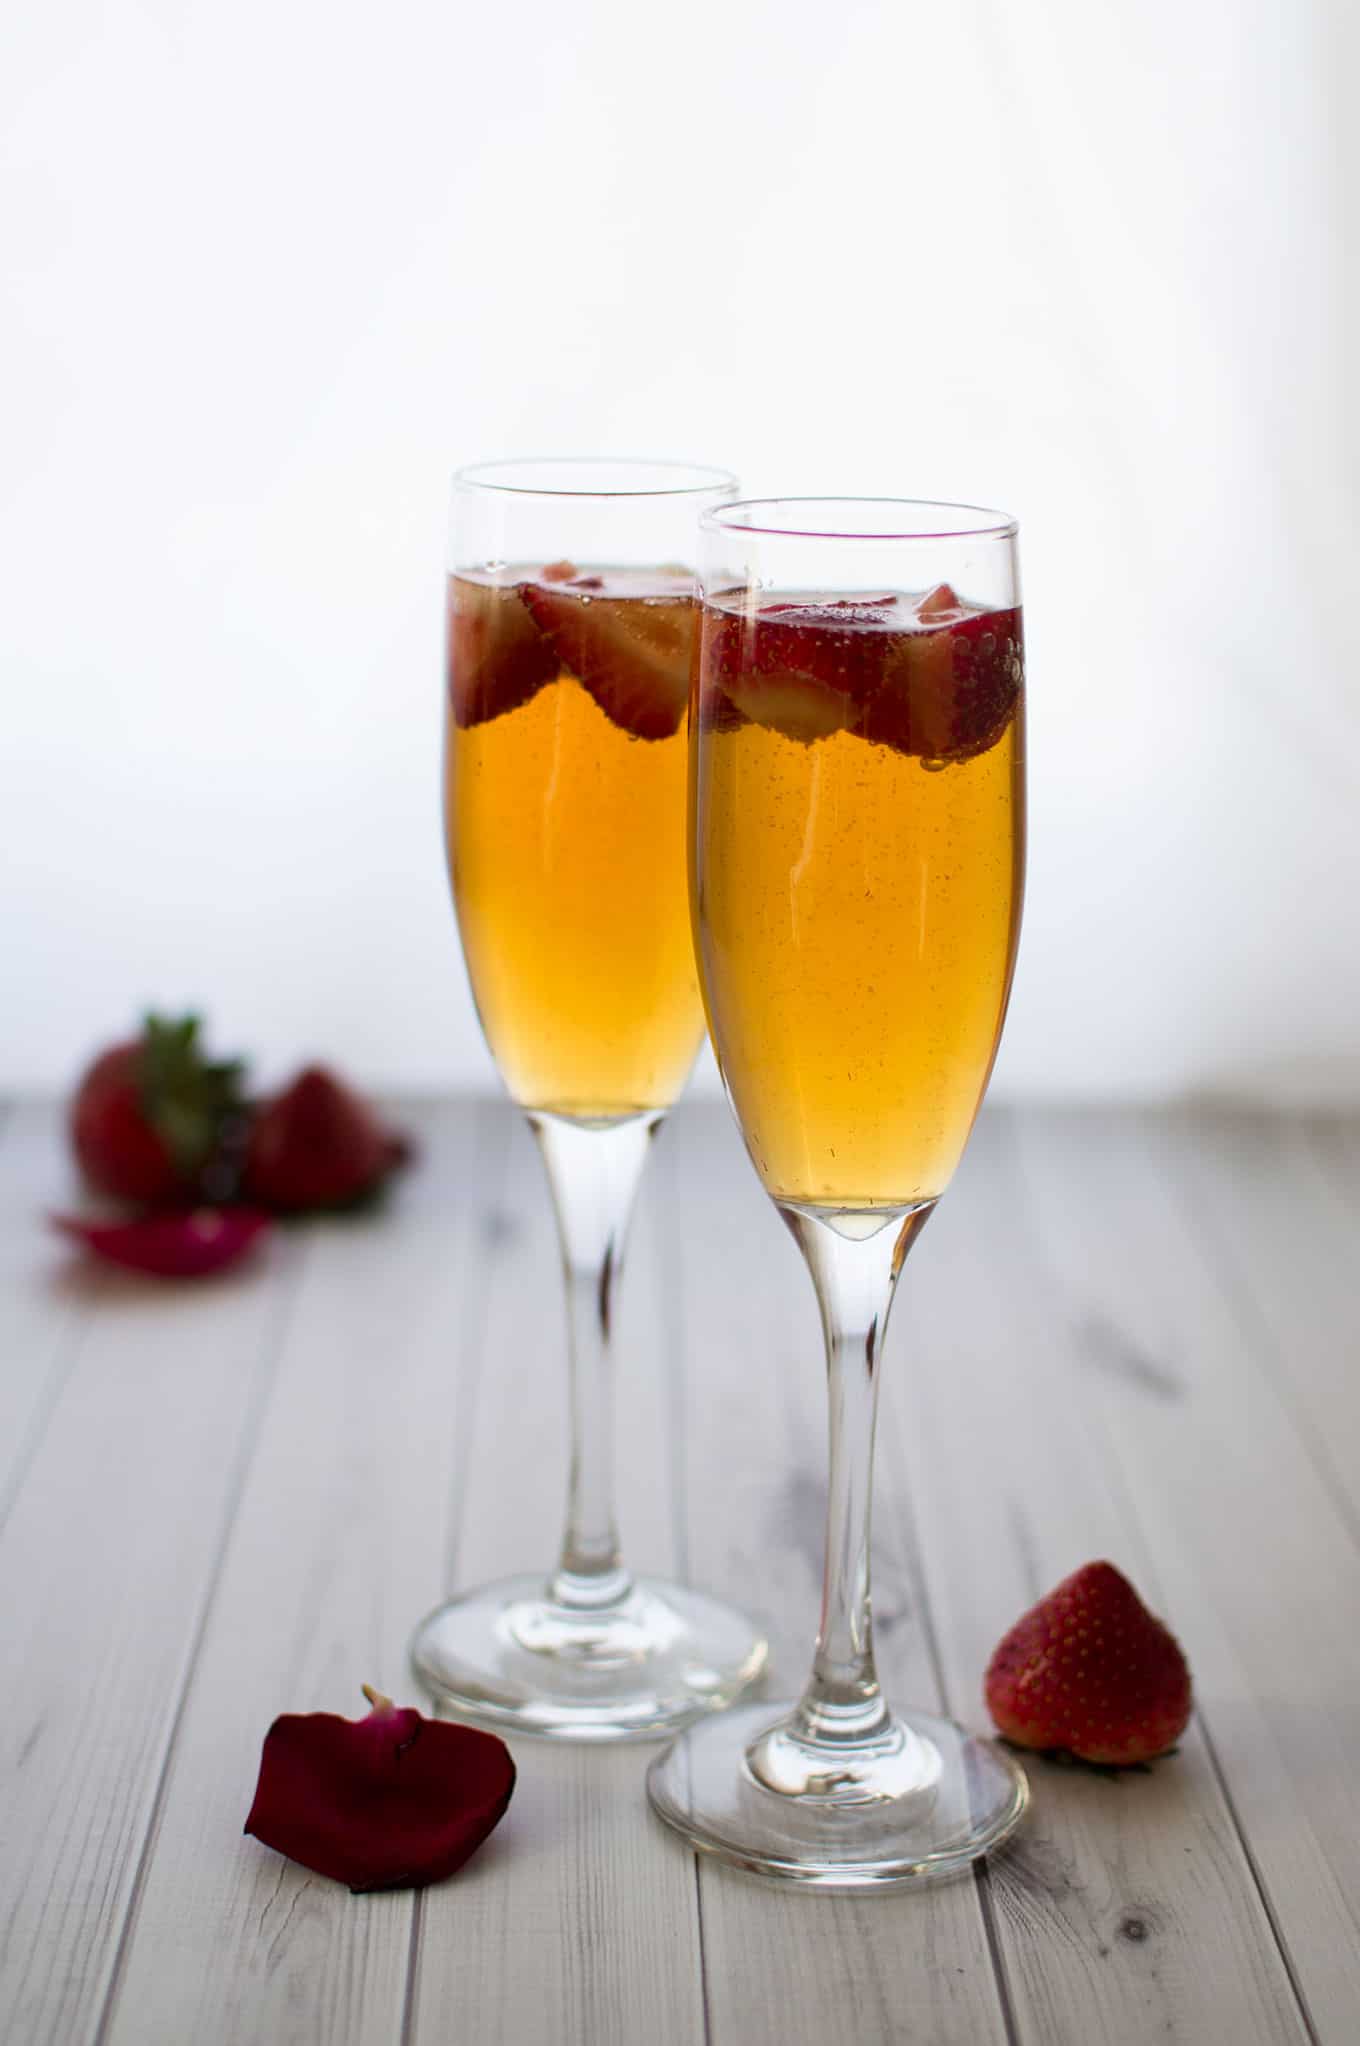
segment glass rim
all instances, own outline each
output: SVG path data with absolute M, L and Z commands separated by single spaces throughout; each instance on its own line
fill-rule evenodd
M 790 496 L 733 500 L 707 509 L 699 517 L 704 531 L 751 534 L 790 539 L 867 542 L 1008 539 L 1018 536 L 1018 520 L 992 508 L 948 501 L 888 497 Z M 830 524 L 822 507 L 854 508 L 861 515 L 854 526 Z M 864 517 L 874 518 L 871 507 L 890 507 L 899 514 L 916 514 L 911 523 L 903 523 L 901 518 L 889 523 L 886 510 L 880 523 L 864 523 Z M 796 509 L 806 515 L 806 522 L 791 521 L 787 515 Z
M 734 472 L 715 466 L 657 458 L 595 456 L 550 456 L 500 459 L 466 465 L 454 471 L 452 483 L 455 490 L 501 493 L 514 496 L 579 498 L 609 500 L 643 497 L 698 496 L 740 488 Z M 609 474 L 617 480 L 595 486 L 547 481 L 515 480 L 514 472 L 542 477 L 545 472 L 588 472 L 592 470 Z M 628 480 L 630 472 L 636 472 L 637 481 Z

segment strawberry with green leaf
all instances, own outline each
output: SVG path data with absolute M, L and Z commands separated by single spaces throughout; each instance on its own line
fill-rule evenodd
M 244 1069 L 240 1061 L 213 1062 L 206 1058 L 199 1039 L 199 1019 L 191 1014 L 175 1021 L 149 1013 L 140 1037 L 105 1050 L 84 1073 L 72 1106 L 70 1128 L 75 1153 L 89 1186 L 102 1194 L 151 1208 L 230 1192 L 230 1155 L 244 1133 L 246 1112 L 242 1091 Z

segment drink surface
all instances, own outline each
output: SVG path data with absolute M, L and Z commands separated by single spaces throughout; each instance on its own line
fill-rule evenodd
M 987 1082 L 1004 1018 L 1018 934 L 1023 879 L 1024 759 L 1020 612 L 968 608 L 946 585 L 921 597 L 738 596 L 704 606 L 691 818 L 694 929 L 711 1035 L 752 1158 L 773 1197 L 825 1208 L 896 1208 L 938 1196 L 953 1176 Z
M 511 1094 L 521 1105 L 580 1118 L 605 1119 L 670 1105 L 688 1073 L 702 1036 L 703 1020 L 689 928 L 685 871 L 685 713 L 695 615 L 690 574 L 676 570 L 579 572 L 566 562 L 493 576 L 464 573 L 450 578 L 445 774 L 446 848 L 470 981 L 487 1040 Z

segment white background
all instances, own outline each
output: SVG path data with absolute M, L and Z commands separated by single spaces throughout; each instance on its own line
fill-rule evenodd
M 65 1 L 6 10 L 0 53 L 6 279 L 0 350 L 0 793 L 4 822 L 0 1085 L 55 1084 L 145 1002 L 205 1005 L 221 1049 L 254 1049 L 265 1077 L 315 1051 L 373 1082 L 439 1087 L 487 1078 L 444 889 L 435 810 L 446 471 L 494 454 L 591 451 L 688 456 L 735 466 L 752 490 L 952 495 L 1004 505 L 1022 518 L 1033 708 L 1033 852 L 1026 940 L 998 1088 L 1011 1094 L 1152 1095 L 1204 1090 L 1360 1098 L 1357 301 L 1342 294 L 1360 194 L 1352 102 L 1358 50 L 1350 0 L 836 0 L 694 0 L 679 10 L 636 0 L 397 0 L 365 9 L 322 0 Z

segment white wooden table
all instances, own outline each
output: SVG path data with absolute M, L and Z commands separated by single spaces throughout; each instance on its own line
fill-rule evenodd
M 9 2046 L 219 2046 L 219 2042 L 504 2046 L 878 2042 L 1354 2042 L 1360 2038 L 1360 1317 L 1360 1123 L 992 1111 L 909 1269 L 895 1316 L 880 1450 L 876 1603 L 884 1672 L 901 1694 L 984 1726 L 979 1681 L 991 1644 L 1036 1594 L 1087 1558 L 1116 1559 L 1182 1635 L 1200 1708 L 1176 1758 L 1117 1779 L 1035 1761 L 1033 1813 L 1012 1847 L 972 1877 L 913 1896 L 835 1900 L 776 1892 L 694 1858 L 644 1808 L 642 1747 L 599 1753 L 517 1744 L 520 1784 L 507 1820 L 461 1876 L 431 1891 L 356 1898 L 241 1837 L 265 1728 L 281 1709 L 362 1712 L 361 1681 L 410 1697 L 404 1649 L 411 1623 L 449 1586 L 551 1559 L 562 1497 L 563 1336 L 547 1202 L 529 1140 L 501 1105 L 416 1109 L 424 1160 L 380 1218 L 283 1231 L 257 1267 L 201 1287 L 167 1288 L 75 1267 L 38 1219 L 69 1188 L 51 1111 L 15 1106 L 0 1130 L 0 1754 L 0 2034 Z M 682 1108 L 655 1155 L 624 1288 L 621 1495 L 629 1555 L 741 1597 L 770 1625 L 780 1683 L 802 1676 L 815 1620 L 825 1459 L 812 1294 L 719 1106 Z

